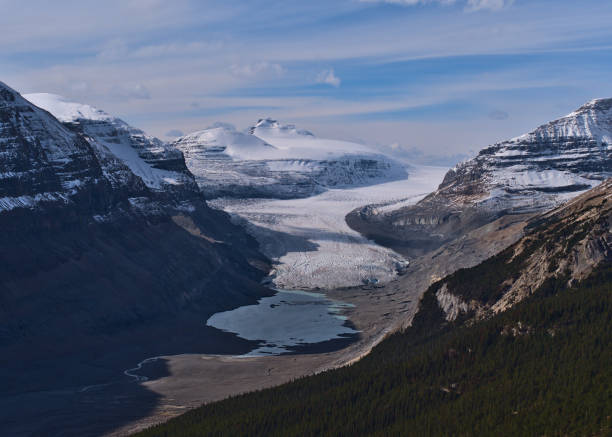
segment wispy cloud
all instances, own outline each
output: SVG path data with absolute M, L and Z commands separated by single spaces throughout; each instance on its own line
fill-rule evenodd
M 317 75 L 316 80 L 317 83 L 330 85 L 334 87 L 339 87 L 341 84 L 341 79 L 335 75 L 334 69 L 328 69 L 322 71 Z
M 144 99 L 145 100 L 151 99 L 151 95 L 148 89 L 141 82 L 136 84 L 118 84 L 112 87 L 110 91 L 111 95 L 120 100 Z
M 409 6 L 413 6 L 419 4 L 439 3 L 442 4 L 454 4 L 457 0 L 360 0 L 360 2 L 365 3 L 384 3 L 402 5 Z
M 499 10 L 509 6 L 513 4 L 514 0 L 468 0 L 467 5 L 468 5 L 468 9 L 473 10 L 481 10 L 485 9 L 492 10 Z
M 236 76 L 250 78 L 259 77 L 263 77 L 267 78 L 272 77 L 281 77 L 287 70 L 281 65 L 277 63 L 272 63 L 264 61 L 258 61 L 253 63 L 241 64 L 233 64 L 230 68 L 231 72 Z
M 421 4 L 432 4 L 436 3 L 444 5 L 450 5 L 463 2 L 466 4 L 466 9 L 474 11 L 487 9 L 490 10 L 499 10 L 511 5 L 515 0 L 446 0 L 359 0 L 363 3 L 383 3 L 407 6 L 413 6 Z
M 556 0 L 523 1 L 497 0 L 414 0 L 272 1 L 274 7 L 262 8 L 259 1 L 185 0 L 109 0 L 103 3 L 46 1 L 0 2 L 0 80 L 23 92 L 53 92 L 94 105 L 160 137 L 173 130 L 197 131 L 217 120 L 228 121 L 243 129 L 265 114 L 293 122 L 326 135 L 343 138 L 357 135 L 369 142 L 411 144 L 427 153 L 460 153 L 489 142 L 525 132 L 536 124 L 570 111 L 587 99 L 612 95 L 611 2 Z M 492 110 L 499 108 L 512 115 L 501 122 L 491 122 L 505 116 Z M 452 102 L 462 102 L 465 112 L 453 107 Z

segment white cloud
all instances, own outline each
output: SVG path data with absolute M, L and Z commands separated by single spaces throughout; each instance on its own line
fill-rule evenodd
M 220 51 L 225 48 L 225 43 L 220 40 L 212 40 L 210 41 L 197 41 L 185 43 L 170 43 L 144 46 L 134 50 L 131 54 L 134 58 L 171 57 L 192 56 L 207 54 Z
M 272 76 L 279 77 L 283 75 L 286 70 L 280 64 L 263 61 L 246 64 L 235 64 L 230 67 L 232 74 L 239 77 L 251 78 L 265 76 Z
M 456 0 L 360 0 L 360 2 L 367 3 L 384 3 L 411 6 L 419 4 L 437 3 L 446 4 L 452 4 L 456 2 Z
M 143 84 L 140 83 L 136 84 L 122 84 L 113 86 L 110 92 L 112 96 L 120 100 L 125 100 L 140 99 L 147 100 L 151 98 L 149 91 Z
M 515 0 L 467 0 L 466 5 L 466 9 L 471 11 L 482 10 L 499 10 L 511 5 Z M 394 4 L 408 6 L 412 6 L 420 4 L 424 4 L 437 3 L 447 5 L 455 4 L 458 0 L 360 0 L 360 2 L 367 3 L 381 3 Z
M 499 10 L 511 5 L 514 0 L 468 0 L 467 4 L 469 10 L 481 10 L 485 9 L 492 10 Z
M 317 75 L 316 82 L 319 83 L 326 84 L 330 85 L 334 87 L 339 87 L 341 83 L 341 79 L 336 76 L 333 69 L 329 69 L 321 72 Z

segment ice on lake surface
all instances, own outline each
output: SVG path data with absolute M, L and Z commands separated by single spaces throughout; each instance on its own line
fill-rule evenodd
M 356 330 L 349 326 L 346 317 L 339 314 L 342 309 L 352 305 L 328 299 L 324 294 L 293 290 L 279 290 L 275 296 L 261 298 L 258 304 L 245 306 L 232 310 L 215 314 L 208 319 L 207 325 L 225 331 L 234 333 L 244 339 L 261 342 L 260 346 L 248 354 L 249 356 L 276 355 L 290 352 L 297 346 L 320 343 L 330 340 L 347 338 L 359 334 Z

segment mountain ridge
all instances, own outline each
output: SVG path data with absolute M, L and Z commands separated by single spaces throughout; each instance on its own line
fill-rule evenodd
M 434 249 L 468 231 L 507 214 L 534 214 L 550 209 L 598 184 L 612 175 L 612 99 L 594 99 L 568 115 L 540 126 L 531 132 L 484 148 L 473 158 L 448 171 L 438 189 L 413 206 L 406 207 L 386 205 L 384 211 L 370 205 L 352 212 L 347 218 L 350 226 L 384 245 L 389 245 L 408 255 L 415 255 Z

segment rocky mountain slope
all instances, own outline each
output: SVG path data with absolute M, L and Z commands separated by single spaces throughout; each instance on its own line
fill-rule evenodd
M 104 176 L 95 153 L 85 139 L 70 132 L 46 112 L 35 107 L 5 85 L 0 85 L 1 110 L 0 115 L 0 136 L 2 169 L 0 183 L 1 195 L 0 206 L 3 222 L 23 209 L 44 209 L 75 202 L 80 198 L 90 199 L 89 208 L 104 208 L 111 199 L 105 199 L 103 194 L 110 183 Z M 144 185 L 128 172 L 115 174 L 115 182 L 128 192 L 137 195 L 145 189 Z
M 272 119 L 262 119 L 246 133 L 238 132 L 231 126 L 222 124 L 179 138 L 173 145 L 184 153 L 188 168 L 194 173 L 200 187 L 208 197 L 230 197 L 245 198 L 262 197 L 286 199 L 308 197 L 322 192 L 329 188 L 349 187 L 366 185 L 405 178 L 407 174 L 402 165 L 364 145 L 334 140 L 320 139 L 307 131 L 299 130 L 292 125 L 283 125 Z
M 553 207 L 598 184 L 612 174 L 612 99 L 598 99 L 587 103 L 571 114 L 542 126 L 530 133 L 485 148 L 474 158 L 457 166 L 448 172 L 437 190 L 414 206 L 404 207 L 400 204 L 381 207 L 372 206 L 356 211 L 348 217 L 350 225 L 368 236 L 408 254 L 415 255 L 435 248 L 470 230 L 508 214 L 538 213 Z
M 537 290 L 541 291 L 553 287 L 568 287 L 587 278 L 597 266 L 612 263 L 612 179 L 608 179 L 597 187 L 534 219 L 527 225 L 525 237 L 503 251 L 474 268 L 460 270 L 435 284 L 429 292 L 434 293 L 438 304 L 444 313 L 446 322 L 469 318 L 482 319 L 506 310 L 529 296 Z
M 5 391 L 91 383 L 120 373 L 121 366 L 160 352 L 179 348 L 215 350 L 222 344 L 209 332 L 187 329 L 215 312 L 250 303 L 269 292 L 258 284 L 267 271 L 267 260 L 257 251 L 257 244 L 238 227 L 231 224 L 226 214 L 208 208 L 180 153 L 105 113 L 52 96 L 36 96 L 32 98 L 57 113 L 63 123 L 0 82 L 0 226 L 3 231 L 0 254 L 0 367 Z M 152 334 L 164 326 L 168 335 L 160 338 Z M 94 358 L 107 364 L 91 367 Z M 125 340 L 129 336 L 138 347 Z
M 70 101 L 61 96 L 43 93 L 24 95 L 27 100 L 48 111 L 72 131 L 82 134 L 89 142 L 99 155 L 113 157 L 121 161 L 132 173 L 140 178 L 151 192 L 168 194 L 167 202 L 176 203 L 200 198 L 200 194 L 192 174 L 188 171 L 181 152 L 156 138 L 149 136 L 139 129 L 133 127 L 121 120 L 91 106 Z M 112 175 L 118 171 L 111 162 L 106 162 L 105 174 Z

